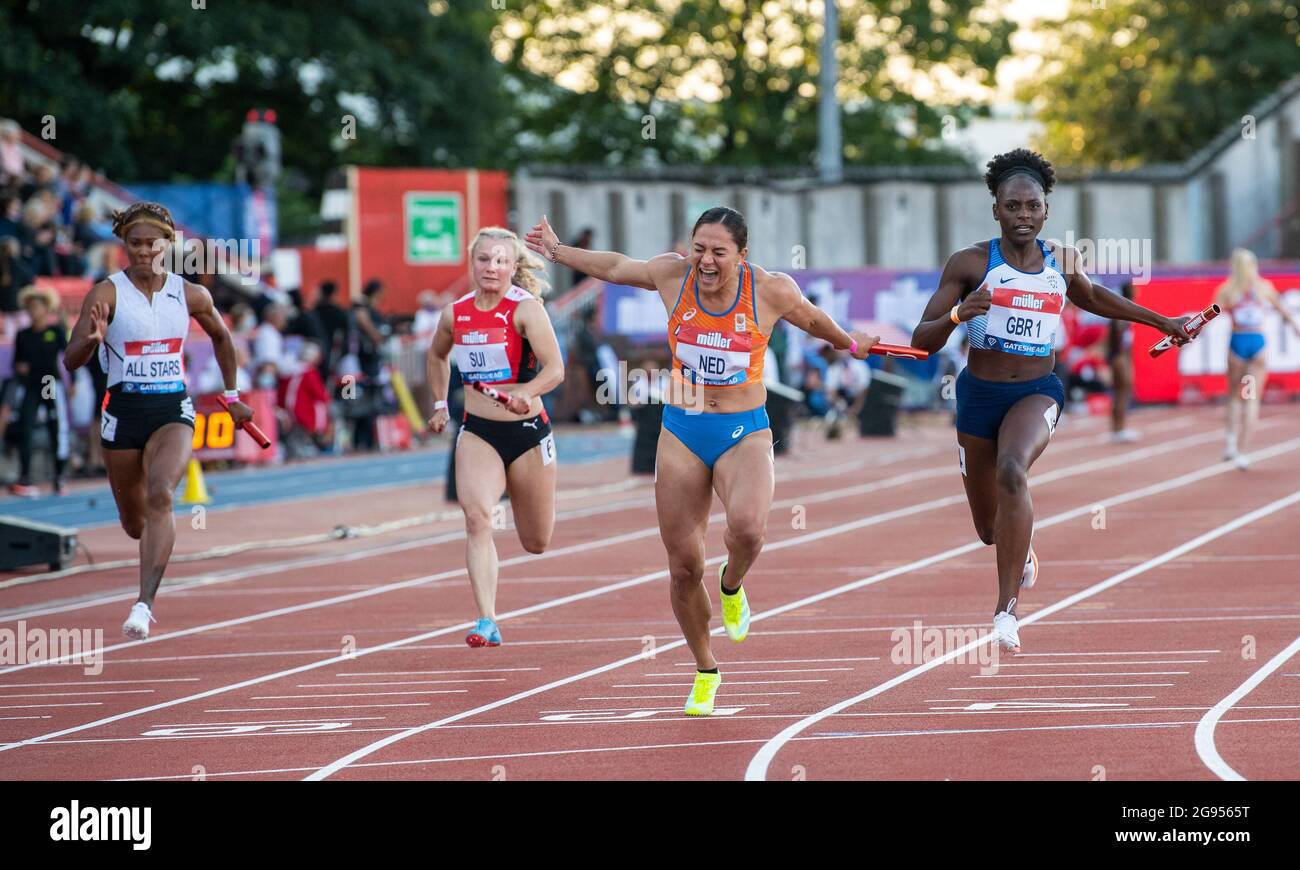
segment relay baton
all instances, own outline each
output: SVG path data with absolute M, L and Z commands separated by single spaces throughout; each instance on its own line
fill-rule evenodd
M 270 441 L 263 431 L 250 419 L 239 423 L 238 427 L 246 432 L 263 449 L 268 449 L 271 445 Z M 224 396 L 218 395 L 217 400 L 228 413 L 229 411 L 229 403 Z
M 476 391 L 493 401 L 497 402 L 503 405 L 508 405 L 511 399 L 509 395 L 502 393 L 491 386 L 481 382 L 473 382 L 471 386 Z
M 1184 325 L 1188 333 L 1194 338 L 1205 325 L 1221 313 L 1221 307 L 1215 303 L 1211 305 L 1189 319 Z M 1173 337 L 1166 335 L 1149 348 L 1150 357 L 1158 357 L 1166 351 L 1176 346 Z
M 908 346 L 877 343 L 870 348 L 870 353 L 886 356 L 917 360 L 927 360 L 930 355 L 927 351 Z

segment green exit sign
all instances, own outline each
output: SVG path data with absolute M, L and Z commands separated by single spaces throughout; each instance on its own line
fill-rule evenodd
M 462 217 L 461 194 L 452 192 L 406 192 L 404 199 L 405 257 L 407 263 L 416 265 L 457 264 L 462 261 L 462 252 L 465 244 Z

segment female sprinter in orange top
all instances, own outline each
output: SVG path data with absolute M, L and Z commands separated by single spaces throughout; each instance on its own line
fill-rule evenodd
M 175 238 L 174 222 L 165 206 L 139 201 L 113 216 L 113 230 L 127 248 L 129 266 L 93 287 L 85 299 L 64 356 L 69 372 L 87 363 L 96 351 L 107 378 L 100 432 L 106 465 L 121 524 L 129 536 L 140 541 L 140 594 L 123 626 L 125 636 L 135 639 L 148 638 L 153 603 L 174 546 L 173 494 L 191 456 L 195 413 L 184 382 L 183 345 L 192 317 L 210 337 L 224 381 L 230 414 L 236 425 L 252 419 L 253 410 L 241 402 L 236 387 L 237 364 L 234 343 L 207 290 L 157 267 Z
M 491 386 L 509 398 L 505 406 L 472 389 L 465 389 L 465 417 L 455 445 L 455 475 L 458 500 L 466 518 L 468 572 L 480 618 L 465 638 L 469 647 L 500 646 L 501 640 L 495 609 L 499 562 L 492 534 L 491 514 L 504 492 L 508 492 L 520 542 L 529 553 L 543 553 L 551 541 L 555 519 L 556 453 L 551 427 L 540 397 L 563 382 L 564 370 L 556 337 L 540 298 L 547 286 L 538 273 L 544 266 L 526 251 L 516 234 L 501 228 L 481 229 L 469 247 L 473 289 L 443 310 L 428 355 L 428 375 L 435 406 L 430 428 L 440 434 L 448 423 L 449 355 L 454 351 L 463 384 Z
M 1096 289 L 1080 264 L 1076 249 L 1038 238 L 1048 213 L 1047 197 L 1056 181 L 1052 166 L 1039 154 L 1019 148 L 991 159 L 984 179 L 993 198 L 992 217 L 1000 223 L 1001 237 L 972 244 L 951 256 L 911 340 L 914 347 L 938 352 L 959 323 L 968 322 L 969 363 L 956 382 L 959 463 L 972 516 L 981 541 L 996 545 L 999 591 L 993 626 L 1004 649 L 1020 651 L 1016 605 L 1020 587 L 1032 588 L 1038 574 L 1038 561 L 1032 549 L 1033 513 L 1026 472 L 1047 446 L 1064 403 L 1064 389 L 1053 371 L 1053 343 L 1066 298 L 1090 313 L 1151 325 L 1185 343 L 1190 337 L 1182 324 L 1189 318 L 1170 319 L 1104 289 Z
M 712 492 L 716 491 L 725 507 L 727 559 L 718 570 L 724 627 L 731 640 L 741 642 L 749 632 L 750 612 L 742 582 L 761 549 L 774 487 L 772 439 L 765 409 L 763 368 L 768 336 L 782 318 L 811 334 L 864 359 L 877 338 L 844 332 L 827 314 L 811 304 L 788 275 L 763 270 L 747 261 L 747 228 L 744 218 L 731 208 L 719 207 L 704 212 L 695 224 L 687 257 L 670 252 L 642 262 L 614 252 L 595 252 L 561 245 L 545 218 L 526 235 L 527 246 L 552 261 L 610 282 L 658 292 L 669 314 L 668 339 L 673 358 L 673 384 L 658 445 L 656 472 L 656 500 L 661 535 L 668 553 L 673 611 L 697 662 L 696 679 L 684 711 L 689 715 L 710 715 L 721 678 L 710 644 L 711 601 L 703 584 L 704 550 Z

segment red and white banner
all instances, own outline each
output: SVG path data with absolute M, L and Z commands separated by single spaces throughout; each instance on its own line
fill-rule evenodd
M 1134 394 L 1138 402 L 1173 402 L 1206 400 L 1224 395 L 1228 388 L 1226 378 L 1229 342 L 1232 331 L 1232 318 L 1226 312 L 1207 325 L 1192 343 L 1152 359 L 1146 350 L 1163 336 L 1152 328 L 1135 324 L 1132 351 L 1135 377 Z M 1271 306 L 1265 318 L 1264 329 L 1269 377 L 1264 394 L 1266 400 L 1300 395 L 1300 339 Z M 1138 289 L 1137 301 L 1144 306 L 1170 316 L 1193 315 L 1210 304 L 1217 289 L 1224 281 L 1223 276 L 1156 278 Z M 1283 305 L 1300 320 L 1300 273 L 1264 273 L 1281 294 Z

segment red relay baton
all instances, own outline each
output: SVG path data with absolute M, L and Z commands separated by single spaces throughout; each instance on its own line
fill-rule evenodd
M 500 392 L 491 386 L 481 382 L 473 382 L 471 386 L 475 390 L 491 400 L 499 403 L 503 405 L 507 405 L 512 397 Z
M 1195 337 L 1203 327 L 1221 313 L 1221 307 L 1215 303 L 1211 305 L 1192 317 L 1183 326 L 1191 336 Z M 1173 337 L 1167 335 L 1149 348 L 1150 357 L 1157 357 L 1176 346 Z
M 877 343 L 868 351 L 872 354 L 916 360 L 927 360 L 930 355 L 927 351 L 908 346 Z
M 268 449 L 271 445 L 270 441 L 263 431 L 254 423 L 250 420 L 238 424 L 239 428 L 243 429 L 262 449 Z M 218 395 L 217 400 L 228 413 L 229 411 L 229 403 L 223 395 Z

